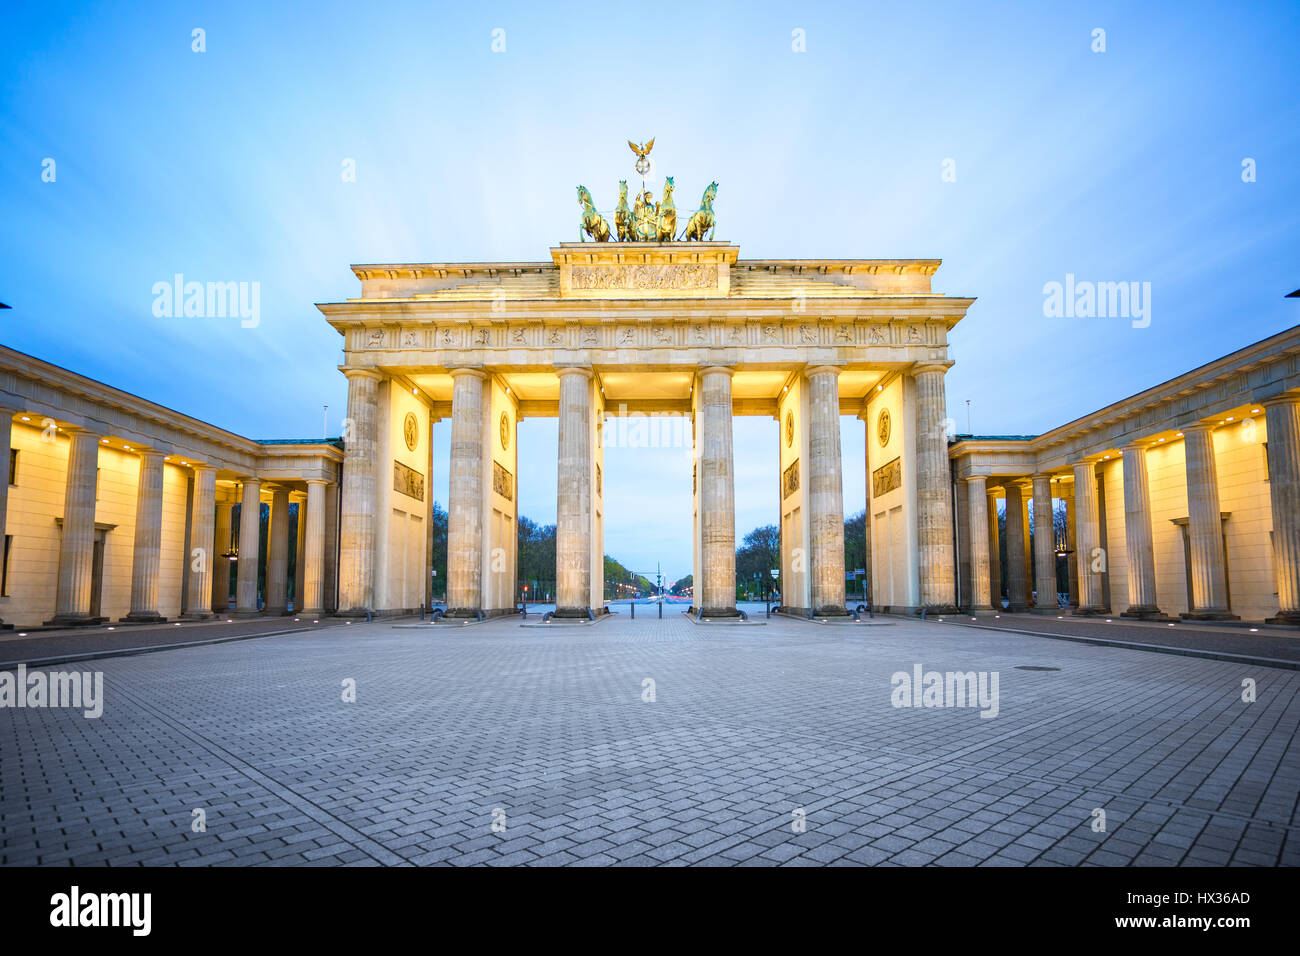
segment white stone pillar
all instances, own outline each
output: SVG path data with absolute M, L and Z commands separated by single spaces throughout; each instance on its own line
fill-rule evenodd
M 289 489 L 282 484 L 273 488 L 268 544 L 269 559 L 267 567 L 265 609 L 269 614 L 285 614 L 287 610 L 289 527 L 291 520 L 289 509 Z
M 259 478 L 251 477 L 243 479 L 238 547 L 236 598 L 236 612 L 243 615 L 258 614 L 258 587 L 260 566 L 260 503 L 261 482 Z
M 1006 535 L 1008 598 L 1008 611 L 1021 612 L 1028 610 L 1029 604 L 1028 575 L 1026 560 L 1023 490 L 1020 483 L 1012 481 L 1005 484 L 1006 504 Z
M 164 456 L 160 451 L 144 450 L 139 453 L 140 463 L 132 554 L 132 581 L 129 613 L 123 621 L 161 621 L 159 598 L 164 477 Z
M 949 611 L 955 609 L 955 562 L 950 467 L 947 446 L 947 427 L 945 382 L 946 364 L 918 366 L 913 373 L 916 383 L 917 420 L 916 449 L 916 484 L 917 490 L 920 599 L 922 606 L 935 610 Z
M 1069 590 L 1069 607 L 1076 609 L 1079 605 L 1078 562 L 1077 563 L 1076 528 L 1073 490 L 1073 483 L 1071 483 L 1071 492 L 1066 495 L 1067 559 Z
M 99 437 L 86 430 L 67 428 L 70 439 L 56 595 L 56 614 L 51 624 L 82 624 L 91 622 L 91 606 Z
M 1001 583 L 1000 532 L 996 493 L 991 491 L 987 493 L 986 505 L 988 528 L 987 533 L 989 569 L 989 584 L 988 599 L 992 608 L 996 611 L 1002 611 L 1001 596 L 1002 592 Z
M 556 533 L 557 616 L 586 616 L 591 599 L 591 554 L 593 449 L 591 444 L 592 422 L 591 384 L 593 372 L 586 368 L 559 368 L 560 384 L 558 434 L 557 528 Z
M 424 516 L 426 533 L 426 542 L 423 593 L 425 606 L 432 608 L 434 598 L 434 587 L 435 583 L 432 573 L 435 566 L 435 535 L 434 512 L 433 479 L 435 466 L 434 455 L 434 426 L 438 420 L 430 409 L 428 424 L 428 492 Z M 518 526 L 518 514 L 516 510 L 516 530 Z
M 972 476 L 966 479 L 969 520 L 970 564 L 971 571 L 970 592 L 972 596 L 970 610 L 987 612 L 993 609 L 990 599 L 991 594 L 988 499 L 987 482 L 985 476 Z
M 216 469 L 209 466 L 195 465 L 191 520 L 190 552 L 186 557 L 189 567 L 186 612 L 185 617 L 189 619 L 206 619 L 212 617 L 211 600 L 214 562 L 220 560 L 214 553 L 216 507 L 215 496 Z
M 332 481 L 327 484 L 325 493 L 324 540 L 323 605 L 325 611 L 334 611 L 338 605 L 338 551 L 341 490 L 338 483 Z
M 1126 617 L 1147 618 L 1163 616 L 1158 608 L 1153 537 L 1145 446 L 1131 443 L 1122 448 L 1125 516 L 1125 536 L 1127 552 L 1128 586 L 1129 607 L 1121 614 Z
M 232 536 L 232 502 L 228 500 L 219 500 L 216 505 L 212 592 L 211 596 L 213 613 L 219 616 L 226 614 L 229 610 L 231 560 L 224 556 L 230 549 Z
M 298 502 L 297 518 L 295 536 L 295 567 L 293 583 L 293 605 L 296 613 L 301 613 L 305 607 L 304 598 L 305 547 L 306 535 L 305 531 L 307 510 L 307 499 L 305 495 Z
M 1092 570 L 1098 561 L 1107 557 L 1093 552 L 1100 552 L 1099 513 L 1095 464 L 1089 460 L 1073 464 L 1075 516 L 1077 545 L 1075 556 L 1078 570 L 1079 605 L 1074 613 L 1083 615 L 1103 613 L 1105 609 L 1100 571 Z
M 1184 428 L 1186 475 L 1189 520 L 1188 528 L 1193 598 L 1193 606 L 1183 617 L 1196 620 L 1217 619 L 1235 619 L 1228 609 L 1226 569 L 1212 426 L 1198 423 Z
M 348 417 L 345 429 L 342 500 L 340 522 L 339 591 L 339 613 L 347 615 L 362 614 L 373 608 L 376 535 L 377 481 L 377 401 L 378 385 L 383 376 L 377 372 L 363 369 L 350 369 L 345 372 L 348 379 Z
M 486 375 L 479 369 L 453 369 L 452 421 L 449 470 L 447 612 L 448 616 L 472 616 L 482 610 L 482 573 L 484 477 L 484 407 Z
M 300 568 L 301 596 L 301 613 L 308 615 L 320 615 L 324 610 L 325 513 L 327 484 L 324 480 L 308 479 L 307 501 L 300 504 L 300 509 L 305 508 L 304 543 Z
M 838 368 L 831 366 L 817 366 L 805 372 L 809 391 L 808 456 L 808 506 L 811 549 L 811 605 L 816 616 L 847 615 L 845 585 L 842 465 L 839 422 Z
M 1300 400 L 1295 396 L 1287 395 L 1264 402 L 1267 434 L 1267 457 L 1269 476 L 1275 570 L 1279 610 L 1269 623 L 1300 625 Z
M 1035 609 L 1041 613 L 1056 613 L 1058 609 L 1054 517 L 1051 481 L 1051 476 L 1047 474 L 1035 474 L 1032 478 L 1033 510 L 1034 520 L 1033 551 L 1035 574 Z
M 695 582 L 697 604 L 705 617 L 733 617 L 738 615 L 736 608 L 734 498 L 734 479 L 732 385 L 733 369 L 725 367 L 708 367 L 700 370 L 698 473 L 700 493 L 702 580 Z
M 10 460 L 13 411 L 6 409 L 0 409 L 0 549 L 2 549 L 6 531 L 7 511 L 7 498 L 10 479 Z M 0 560 L 4 557 L 0 550 Z

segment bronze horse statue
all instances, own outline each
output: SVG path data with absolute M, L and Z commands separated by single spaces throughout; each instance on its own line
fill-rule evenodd
M 619 185 L 619 201 L 614 214 L 615 224 L 618 242 L 633 241 L 633 232 L 632 213 L 628 205 L 628 188 L 626 180 L 620 180 Z
M 706 231 L 711 241 L 715 225 L 715 219 L 712 205 L 717 193 L 718 184 L 715 180 L 707 188 L 703 194 L 700 207 L 691 217 L 681 237 L 687 240 L 705 241 Z
M 673 241 L 676 233 L 677 221 L 677 214 L 673 197 L 674 181 L 672 177 L 668 175 L 665 179 L 663 198 L 658 207 L 658 223 L 656 239 L 661 242 L 666 241 Z
M 583 207 L 583 213 L 579 231 L 580 241 L 585 241 L 584 232 L 597 242 L 608 242 L 610 238 L 610 231 L 608 223 L 596 210 L 590 194 L 583 185 L 579 185 L 577 189 L 579 202 Z

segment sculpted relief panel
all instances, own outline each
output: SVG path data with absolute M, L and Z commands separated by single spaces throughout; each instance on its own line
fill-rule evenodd
M 574 265 L 570 274 L 570 287 L 576 290 L 696 290 L 717 289 L 719 279 L 717 266 L 701 264 L 631 264 L 627 265 Z

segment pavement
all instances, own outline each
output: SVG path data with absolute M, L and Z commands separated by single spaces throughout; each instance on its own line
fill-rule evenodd
M 347 624 L 65 664 L 56 670 L 103 674 L 103 716 L 68 708 L 0 707 L 0 865 L 985 865 L 1294 865 L 1300 862 L 1300 671 L 1025 635 L 1008 629 L 898 618 L 890 627 L 832 628 L 777 617 L 761 628 L 709 628 L 669 615 L 546 632 L 506 618 L 463 629 L 396 628 L 389 622 Z M 916 670 L 981 674 L 997 699 L 938 701 L 952 706 L 901 706 L 901 684 Z
M 1104 644 L 1218 659 L 1247 661 L 1281 667 L 1300 667 L 1300 633 L 1296 628 L 1247 624 L 1230 625 L 1195 622 L 1156 623 L 1114 617 L 1074 616 L 1065 610 L 1059 616 L 1004 612 L 994 616 L 947 615 L 942 618 L 943 623 L 1029 633 L 1037 636 Z

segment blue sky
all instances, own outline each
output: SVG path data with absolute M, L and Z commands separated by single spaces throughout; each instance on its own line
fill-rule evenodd
M 316 436 L 327 403 L 335 433 L 346 400 L 336 336 L 312 305 L 357 294 L 351 262 L 546 259 L 548 246 L 576 237 L 575 183 L 588 184 L 601 207 L 613 206 L 615 182 L 631 173 L 626 140 L 656 137 L 657 170 L 675 175 L 681 207 L 718 179 L 718 238 L 737 242 L 744 257 L 942 257 L 934 288 L 979 299 L 951 336 L 950 416 L 980 433 L 1037 433 L 1299 322 L 1300 254 L 1300 3 L 812 4 L 404 4 L 11 4 L 0 43 L 0 273 L 0 342 L 253 437 Z M 640 570 L 659 559 L 684 574 L 690 544 L 680 485 L 663 453 L 623 451 L 613 459 L 606 548 Z M 261 325 L 251 330 L 235 319 L 155 318 L 151 286 L 178 273 L 197 280 L 260 282 Z M 1086 280 L 1151 282 L 1151 325 L 1138 330 L 1126 319 L 1045 318 L 1042 286 L 1070 274 Z M 776 519 L 775 423 L 737 419 L 737 531 Z M 863 501 L 862 423 L 844 420 L 846 512 Z M 554 520 L 554 474 L 520 484 L 524 513 Z M 555 424 L 538 419 L 520 430 L 521 451 L 550 458 Z M 193 28 L 205 29 L 207 52 L 191 52 Z M 343 160 L 356 160 L 356 183 L 342 182 Z M 1094 28 L 1105 29 L 1106 52 L 1092 52 Z M 56 181 L 42 182 L 43 159 L 55 159 Z M 1245 158 L 1256 161 L 1256 182 L 1241 181 Z M 505 30 L 505 52 L 491 51 L 495 28 Z M 806 52 L 792 50 L 793 30 L 803 30 Z M 445 502 L 446 471 L 433 484 Z M 940 176 L 951 158 L 957 181 Z

